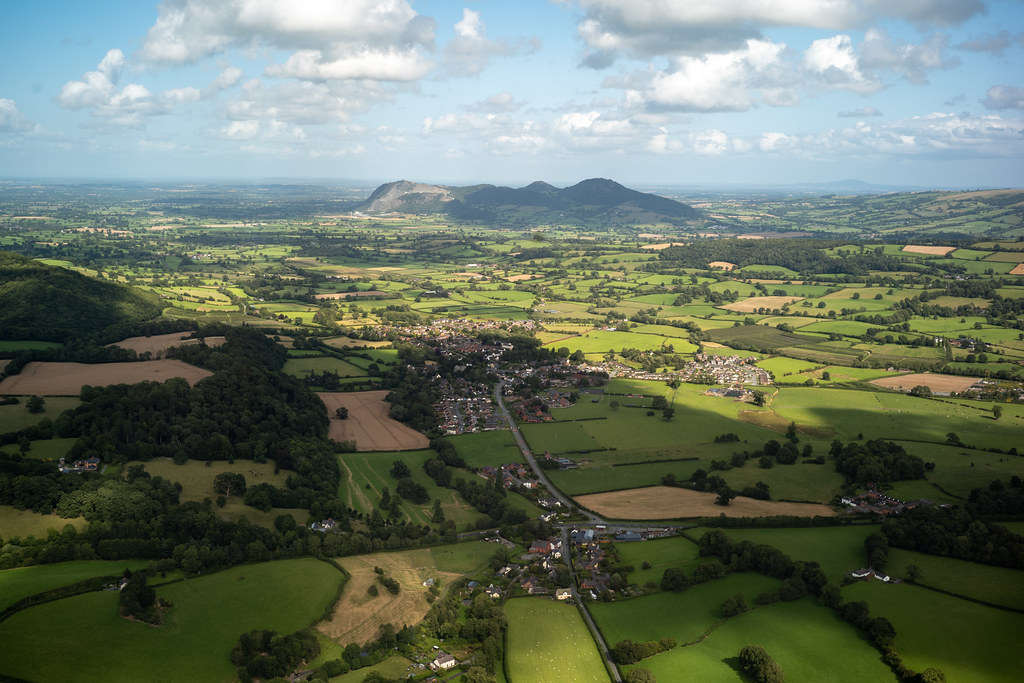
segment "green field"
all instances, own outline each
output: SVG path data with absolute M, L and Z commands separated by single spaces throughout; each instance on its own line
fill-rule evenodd
M 516 462 L 524 462 L 524 458 L 515 441 L 510 430 L 506 429 L 496 430 L 451 436 L 447 438 L 455 447 L 457 452 L 465 461 L 468 467 L 498 466 L 502 464 Z
M 922 574 L 915 583 L 985 602 L 1024 611 L 1024 571 L 979 564 L 971 562 L 896 548 L 890 548 L 887 571 L 896 577 L 905 577 L 907 565 L 916 565 Z
M 598 650 L 583 620 L 575 606 L 544 599 L 532 598 L 521 598 L 508 601 L 505 606 L 508 623 L 506 658 L 510 681 L 543 681 L 547 683 L 577 683 L 581 681 L 607 681 L 609 678 Z
M 17 568 L 0 571 L 0 609 L 24 598 L 49 590 L 73 584 L 89 578 L 105 576 L 120 576 L 126 568 L 133 570 L 146 566 L 146 560 L 123 560 L 121 561 L 81 561 Z
M 314 357 L 310 358 L 291 358 L 287 360 L 283 369 L 285 373 L 301 379 L 311 372 L 319 373 L 333 372 L 342 377 L 361 377 L 367 375 L 363 369 L 353 364 L 331 357 Z
M 711 633 L 706 640 L 686 647 L 679 647 L 645 660 L 634 666 L 650 670 L 659 681 L 678 680 L 679 671 L 687 671 L 687 680 L 732 682 L 750 680 L 740 675 L 734 667 L 739 650 L 749 644 L 761 645 L 780 666 L 787 681 L 816 681 L 842 683 L 857 681 L 897 681 L 896 677 L 882 661 L 879 654 L 857 631 L 827 608 L 819 605 L 809 597 L 796 601 L 755 609 L 727 621 Z
M 46 397 L 43 412 L 35 414 L 29 413 L 26 407 L 24 398 L 19 404 L 0 406 L 0 432 L 17 431 L 38 423 L 45 417 L 55 421 L 62 412 L 78 406 L 81 402 L 78 398 L 66 397 Z
M 689 575 L 695 566 L 705 562 L 708 558 L 700 558 L 698 554 L 698 545 L 682 537 L 670 537 L 643 542 L 619 543 L 616 547 L 623 564 L 632 565 L 636 570 L 629 575 L 629 581 L 642 586 L 650 582 L 658 586 L 665 569 L 683 567 Z M 650 569 L 643 569 L 642 566 L 645 561 L 651 564 Z
M 949 683 L 1020 681 L 1020 660 L 1019 635 L 1024 627 L 1024 615 L 988 607 L 907 584 L 889 585 L 876 581 L 855 583 L 843 589 L 844 601 L 866 600 L 869 604 L 872 616 L 886 616 L 897 631 L 896 648 L 907 666 L 917 671 L 932 667 L 942 669 Z
M 874 525 L 858 525 L 859 526 L 791 529 L 729 529 L 724 532 L 736 542 L 745 541 L 769 545 L 785 553 L 793 560 L 818 561 L 831 582 L 838 584 L 845 573 L 861 568 L 865 564 L 864 539 L 872 533 L 878 531 L 879 527 Z M 700 537 L 694 529 L 691 534 Z
M 50 530 L 59 532 L 69 523 L 79 530 L 85 527 L 85 518 L 66 519 L 53 514 L 41 514 L 26 510 L 19 510 L 9 505 L 0 505 L 0 539 L 8 540 L 15 538 L 25 539 L 30 536 L 40 539 L 46 538 Z
M 125 620 L 117 615 L 117 592 L 91 593 L 29 608 L 0 623 L 0 673 L 29 680 L 188 681 L 233 681 L 235 673 L 228 656 L 240 633 L 261 627 L 287 633 L 309 626 L 334 598 L 343 575 L 331 565 L 312 559 L 298 559 L 237 567 L 205 577 L 191 579 L 159 588 L 158 595 L 174 603 L 161 628 Z M 51 656 L 57 650 L 62 656 Z

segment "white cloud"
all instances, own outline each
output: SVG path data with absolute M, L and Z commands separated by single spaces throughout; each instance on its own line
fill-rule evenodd
M 506 91 L 492 95 L 481 101 L 469 105 L 467 109 L 471 111 L 486 113 L 508 113 L 516 111 L 522 108 L 523 102 L 517 102 L 512 94 Z
M 856 118 L 877 117 L 882 116 L 882 112 L 872 106 L 865 106 L 858 109 L 840 112 L 836 115 L 840 118 Z
M 986 108 L 999 110 L 1006 109 L 1019 109 L 1024 110 L 1024 89 L 1018 87 L 1002 85 L 997 85 L 990 88 L 987 93 L 983 103 Z
M 259 134 L 260 128 L 259 122 L 254 120 L 248 120 L 246 121 L 234 121 L 230 123 L 221 130 L 222 137 L 233 140 L 252 140 Z
M 0 98 L 0 133 L 25 132 L 30 131 L 36 128 L 18 109 L 15 101 L 8 99 Z
M 866 32 L 860 55 L 859 64 L 864 71 L 888 70 L 901 75 L 911 82 L 917 84 L 927 84 L 927 73 L 934 70 L 947 69 L 959 64 L 959 58 L 945 56 L 949 36 L 934 34 L 921 44 L 901 44 L 889 38 L 885 32 L 875 29 L 871 29 Z
M 883 86 L 878 81 L 867 77 L 861 71 L 858 58 L 854 50 L 851 38 L 847 35 L 837 35 L 813 41 L 804 54 L 803 64 L 806 69 L 831 87 L 864 93 L 878 91 Z
M 454 25 L 455 37 L 445 46 L 442 62 L 444 72 L 449 75 L 465 77 L 477 75 L 485 69 L 492 57 L 509 56 L 525 50 L 536 49 L 539 43 L 535 40 L 528 45 L 521 42 L 514 43 L 504 40 L 489 40 L 486 34 L 487 29 L 479 12 L 464 8 L 461 20 Z
M 386 81 L 411 81 L 420 79 L 433 69 L 433 63 L 426 59 L 416 49 L 377 49 L 361 48 L 335 58 L 326 57 L 320 50 L 300 50 L 292 54 L 283 64 L 270 65 L 266 70 L 266 76 L 316 81 L 366 79 Z
M 693 149 L 697 154 L 706 155 L 720 155 L 728 151 L 729 147 L 729 138 L 723 131 L 714 129 L 701 132 L 696 135 L 693 142 Z

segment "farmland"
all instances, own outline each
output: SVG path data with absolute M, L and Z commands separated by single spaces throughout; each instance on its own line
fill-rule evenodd
M 506 602 L 505 609 L 509 621 L 508 638 L 509 660 L 507 664 L 510 680 L 539 680 L 570 683 L 578 681 L 600 681 L 609 679 L 597 649 L 576 609 L 570 605 L 537 599 L 523 598 Z
M 830 516 L 835 514 L 831 508 L 823 505 L 762 501 L 746 498 L 738 498 L 726 507 L 715 504 L 716 494 L 659 486 L 577 496 L 578 504 L 614 519 L 673 519 L 723 515 L 735 517 L 752 517 L 778 515 L 807 516 Z
M 383 400 L 387 391 L 371 391 L 354 393 L 318 393 L 331 419 L 329 436 L 336 441 L 354 441 L 359 451 L 413 450 L 425 448 L 428 444 L 428 439 L 423 435 L 394 420 L 388 414 L 389 404 Z M 348 410 L 348 417 L 344 419 L 335 418 L 336 409 L 344 407 Z
M 83 385 L 100 386 L 147 381 L 161 382 L 173 377 L 181 377 L 193 384 L 208 376 L 209 372 L 175 360 L 155 360 L 132 363 L 114 363 L 89 365 L 77 363 L 30 363 L 17 375 L 9 377 L 0 382 L 0 393 L 18 395 L 53 395 L 74 396 L 79 394 Z

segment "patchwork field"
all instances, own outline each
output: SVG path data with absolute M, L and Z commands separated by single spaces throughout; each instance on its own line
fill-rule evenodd
M 547 683 L 569 683 L 607 681 L 609 678 L 598 650 L 576 606 L 545 599 L 531 598 L 519 598 L 508 601 L 505 605 L 508 624 L 506 653 L 509 677 L 513 681 L 543 681 Z
M 363 392 L 335 393 L 317 392 L 324 403 L 330 418 L 329 437 L 337 441 L 355 441 L 358 451 L 386 451 L 424 449 L 430 444 L 426 436 L 391 418 L 388 414 L 390 404 L 384 400 L 388 392 L 380 390 Z M 346 407 L 350 413 L 344 421 L 334 416 L 338 407 Z
M 577 503 L 601 515 L 613 519 L 636 520 L 649 519 L 653 520 L 701 517 L 716 517 L 723 514 L 729 517 L 750 517 L 780 515 L 803 516 L 833 516 L 837 514 L 825 505 L 765 501 L 739 497 L 726 506 L 715 505 L 716 494 L 672 487 L 654 486 L 643 488 L 585 495 L 576 497 Z
M 151 381 L 162 382 L 173 377 L 182 377 L 192 385 L 213 373 L 177 360 L 161 360 L 134 362 L 90 364 L 58 362 L 29 362 L 19 374 L 5 378 L 0 384 L 0 394 L 27 395 L 79 395 L 82 385 L 103 386 Z

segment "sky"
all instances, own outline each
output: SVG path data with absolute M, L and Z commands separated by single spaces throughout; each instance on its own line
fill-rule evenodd
M 525 184 L 538 179 L 562 186 L 590 177 L 608 177 L 628 185 L 785 184 L 857 179 L 880 184 L 959 188 L 1024 187 L 1024 2 L 1017 0 L 169 0 L 153 4 L 142 0 L 5 1 L 0 33 L 0 178 L 133 179 L 187 181 L 295 179 Z

